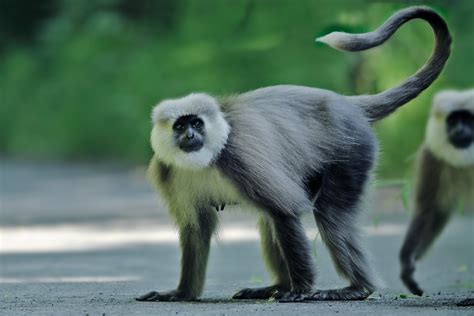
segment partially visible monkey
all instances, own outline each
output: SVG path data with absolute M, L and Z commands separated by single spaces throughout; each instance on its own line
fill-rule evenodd
M 428 62 L 415 74 L 399 86 L 376 95 L 344 96 L 331 91 L 301 86 L 283 85 L 268 87 L 229 97 L 215 97 L 203 93 L 191 94 L 185 97 L 161 102 L 152 112 L 153 128 L 151 136 L 151 144 L 155 154 L 150 164 L 149 172 L 157 188 L 166 201 L 179 229 L 180 243 L 182 252 L 180 281 L 177 289 L 167 292 L 151 292 L 139 297 L 138 301 L 166 301 L 195 300 L 203 290 L 211 238 L 216 228 L 218 219 L 214 206 L 239 202 L 260 212 L 259 225 L 264 256 L 276 282 L 269 287 L 244 289 L 234 295 L 233 299 L 262 299 L 274 297 L 284 302 L 295 302 L 305 300 L 354 300 L 367 298 L 376 289 L 369 263 L 359 242 L 356 218 L 364 191 L 376 158 L 377 142 L 370 124 L 385 117 L 429 87 L 441 72 L 450 54 L 451 38 L 445 21 L 432 9 L 424 7 L 412 7 L 397 12 L 375 31 L 363 34 L 332 33 L 319 40 L 341 50 L 360 51 L 380 45 L 393 35 L 400 26 L 410 20 L 419 18 L 428 21 L 434 30 L 436 42 L 433 54 Z M 309 242 L 305 234 L 300 217 L 304 212 L 313 212 L 321 235 L 328 247 L 339 273 L 351 284 L 347 288 L 312 291 L 315 276 Z
M 425 141 L 420 148 L 417 166 L 416 181 L 414 195 L 414 215 L 400 252 L 401 270 L 401 279 L 411 292 L 421 296 L 423 291 L 413 277 L 415 269 L 415 262 L 421 258 L 445 226 L 459 202 L 464 201 L 467 206 L 474 206 L 474 89 L 462 91 L 455 91 L 451 90 L 440 92 L 435 96 L 427 128 Z

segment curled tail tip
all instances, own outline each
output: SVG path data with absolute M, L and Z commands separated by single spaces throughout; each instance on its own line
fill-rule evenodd
M 342 51 L 346 50 L 345 47 L 345 38 L 347 34 L 348 33 L 340 32 L 332 32 L 328 34 L 317 38 L 316 37 L 316 42 L 319 42 L 324 43 L 331 47 Z

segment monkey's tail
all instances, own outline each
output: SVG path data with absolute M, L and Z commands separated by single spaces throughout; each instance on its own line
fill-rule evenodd
M 381 119 L 394 112 L 397 108 L 413 99 L 432 84 L 441 72 L 450 54 L 451 36 L 445 21 L 440 15 L 430 8 L 417 6 L 404 9 L 397 12 L 393 15 L 382 25 L 374 31 L 360 34 L 351 34 L 340 32 L 334 32 L 317 39 L 317 41 L 323 42 L 334 48 L 345 51 L 360 51 L 369 49 L 380 45 L 392 36 L 402 25 L 411 20 L 419 18 L 428 22 L 431 26 L 434 32 L 436 42 L 434 50 L 429 60 L 413 75 L 400 85 L 380 93 L 372 95 L 348 96 L 351 101 L 361 107 L 365 112 L 369 120 L 373 122 Z

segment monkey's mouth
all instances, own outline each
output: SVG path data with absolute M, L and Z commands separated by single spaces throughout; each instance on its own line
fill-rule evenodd
M 203 147 L 203 142 L 198 140 L 191 140 L 187 141 L 184 141 L 180 142 L 179 147 L 182 150 L 187 153 L 198 151 Z
M 460 149 L 464 149 L 470 146 L 473 141 L 473 135 L 472 135 L 465 133 L 450 133 L 449 136 L 449 140 L 452 145 L 456 148 Z

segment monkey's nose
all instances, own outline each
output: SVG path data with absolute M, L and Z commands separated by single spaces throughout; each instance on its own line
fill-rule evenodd
M 190 128 L 186 133 L 186 138 L 189 139 L 193 139 L 194 137 L 194 133 Z
M 457 148 L 462 149 L 469 147 L 471 143 L 472 143 L 474 139 L 473 138 L 472 132 L 465 129 L 457 129 L 448 134 L 449 139 L 452 145 Z

